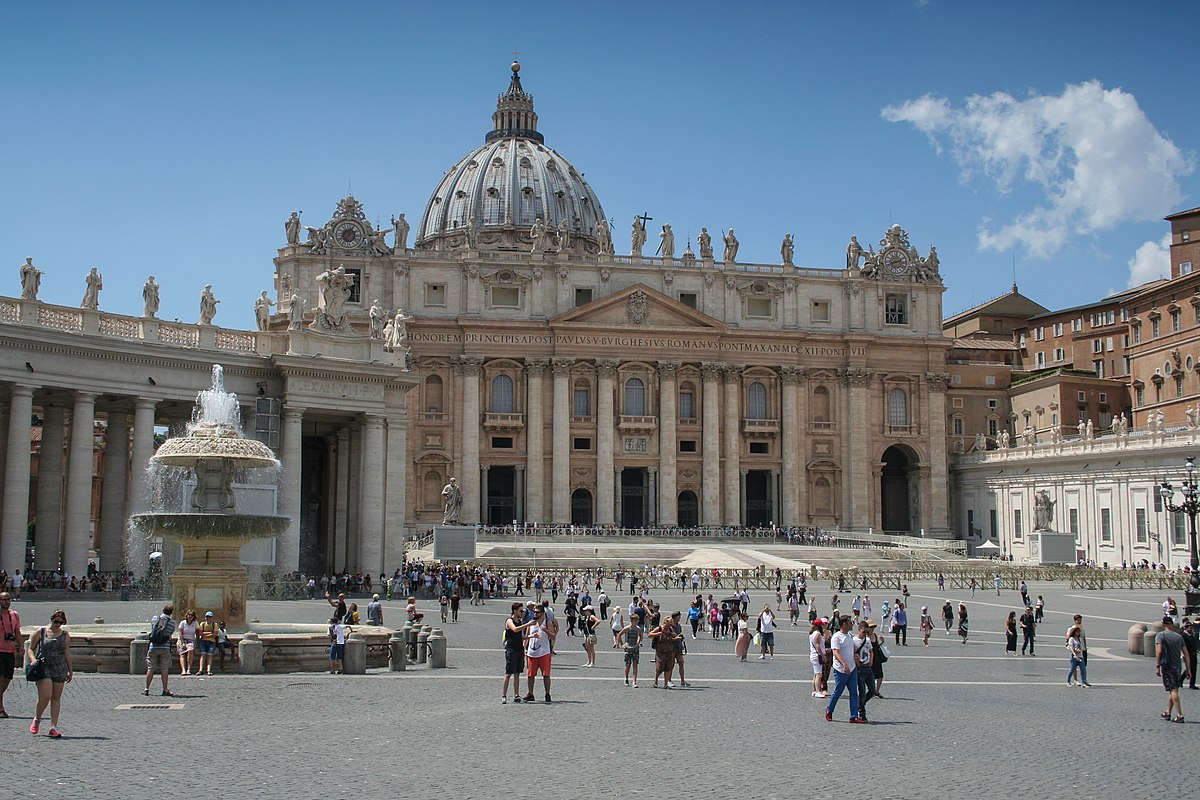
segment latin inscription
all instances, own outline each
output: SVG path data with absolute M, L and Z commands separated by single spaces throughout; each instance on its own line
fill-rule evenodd
M 692 350 L 704 352 L 738 352 L 777 353 L 816 357 L 844 358 L 848 356 L 866 356 L 866 348 L 782 343 L 707 340 L 696 340 L 673 337 L 610 335 L 498 334 L 484 333 L 449 333 L 413 331 L 409 333 L 410 342 L 420 343 L 565 346 Z
M 649 453 L 649 441 L 648 437 L 626 437 L 624 440 L 624 453 L 628 455 L 645 455 Z
M 355 383 L 343 381 L 322 381 L 298 377 L 290 377 L 288 381 L 288 391 L 330 397 L 380 400 L 384 399 L 384 387 L 379 385 Z

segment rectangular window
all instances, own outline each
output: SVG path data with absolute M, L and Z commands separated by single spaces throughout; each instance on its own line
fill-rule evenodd
M 587 437 L 573 437 L 573 449 L 577 451 L 589 451 L 591 448 L 591 439 Z
M 1104 360 L 1096 360 L 1091 363 L 1093 363 L 1093 371 L 1096 373 L 1096 377 L 1101 378 L 1105 377 L 1104 370 Z
M 1101 392 L 1098 397 L 1100 403 L 1104 404 L 1108 402 L 1107 397 L 1107 393 Z
M 1107 352 L 1112 352 L 1114 349 L 1114 337 L 1110 336 L 1105 338 L 1105 344 Z
M 1144 508 L 1137 508 L 1135 511 L 1135 540 L 1137 544 L 1148 544 L 1148 533 L 1147 510 Z
M 491 442 L 492 449 L 513 449 L 513 437 L 492 437 Z
M 1034 329 L 1035 341 L 1043 341 L 1045 337 L 1044 326 L 1040 326 Z
M 993 375 L 987 375 L 984 380 L 985 386 L 996 386 L 996 377 Z
M 1179 332 L 1181 329 L 1181 314 L 1179 310 L 1175 310 L 1171 312 L 1172 332 Z
M 1082 331 L 1083 327 L 1083 322 L 1082 318 L 1077 318 L 1072 321 L 1072 332 L 1078 332 Z
M 1176 398 L 1182 398 L 1184 393 L 1184 383 L 1182 374 L 1176 374 L 1174 379 L 1176 392 L 1175 393 Z
M 1157 338 L 1160 334 L 1160 319 L 1152 319 L 1151 322 L 1152 338 Z
M 694 292 L 680 292 L 678 298 L 681 303 L 691 308 L 696 309 L 698 308 L 698 294 Z
M 1100 534 L 1101 542 L 1112 543 L 1113 539 L 1111 520 L 1111 509 L 1107 508 L 1100 508 Z
M 996 410 L 998 407 L 998 399 L 993 398 L 989 398 L 986 402 L 987 408 L 990 410 Z
M 1120 311 L 1120 318 L 1121 322 L 1128 322 L 1130 318 L 1129 310 L 1123 307 Z
M 812 303 L 812 322 L 830 322 L 830 302 L 827 300 L 814 300 Z
M 695 418 L 695 395 L 693 391 L 689 390 L 679 391 L 678 404 L 678 410 L 680 419 L 690 419 Z
M 1022 520 L 1022 511 L 1019 509 L 1015 509 L 1013 513 L 1014 529 L 1014 540 L 1019 541 L 1023 539 Z
M 754 318 L 771 318 L 773 315 L 773 301 L 768 298 L 748 298 L 746 301 L 746 316 Z
M 1093 353 L 1103 353 L 1103 340 L 1098 338 L 1092 341 L 1092 349 Z
M 1179 264 L 1179 273 L 1182 277 L 1182 275 L 1190 274 L 1192 272 L 1193 266 L 1191 261 L 1184 261 Z
M 953 434 L 960 436 L 964 435 L 964 420 L 960 417 L 953 417 Z
M 1141 330 L 1140 326 L 1133 326 L 1133 342 L 1135 345 L 1141 343 Z
M 438 306 L 442 307 L 446 306 L 446 286 L 443 284 L 427 284 L 425 287 L 425 306 Z
M 574 389 L 573 395 L 573 416 L 582 417 L 586 417 L 591 415 L 590 404 L 590 389 L 581 387 Z
M 964 399 L 961 397 L 953 397 L 952 400 L 952 407 L 958 409 L 964 408 Z
M 1076 538 L 1076 544 L 1079 544 L 1079 535 L 1080 531 L 1079 526 L 1079 511 L 1076 507 L 1069 509 L 1069 529 L 1071 533 L 1075 534 Z
M 1040 369 L 1046 367 L 1046 358 L 1044 352 L 1038 352 L 1035 356 L 1035 367 Z
M 1063 323 L 1059 322 L 1053 324 L 1053 330 L 1054 336 L 1059 337 L 1063 336 Z
M 1054 352 L 1055 362 L 1060 363 L 1065 360 L 1065 350 L 1062 348 L 1056 348 Z
M 1127 375 L 1130 373 L 1131 365 L 1131 356 L 1124 356 L 1122 360 L 1123 370 L 1123 374 Z
M 1190 241 L 1190 230 L 1185 229 L 1180 232 L 1181 238 L 1181 243 L 1186 243 Z
M 890 294 L 885 297 L 885 324 L 894 325 L 903 325 L 908 324 L 907 307 L 907 297 L 902 295 Z
M 769 450 L 769 442 L 750 442 L 749 451 L 752 454 L 757 454 L 768 455 L 770 451 Z
M 991 509 L 989 512 L 990 539 L 998 541 L 998 513 L 996 509 Z
M 1020 348 L 1025 348 L 1026 346 L 1027 338 L 1025 333 L 1021 333 L 1018 338 L 1018 343 Z
M 679 440 L 679 452 L 693 453 L 697 452 L 697 444 L 696 440 Z
M 1136 387 L 1136 403 L 1139 407 L 1145 405 L 1145 396 L 1144 387 Z
M 520 304 L 520 289 L 517 287 L 510 287 L 492 286 L 489 291 L 491 306 L 498 308 L 518 308 Z
M 1186 546 L 1188 543 L 1188 537 L 1186 517 L 1183 512 L 1172 512 L 1172 541 L 1174 546 Z
M 591 303 L 593 299 L 593 289 L 589 287 L 575 287 L 575 307 L 579 307 Z

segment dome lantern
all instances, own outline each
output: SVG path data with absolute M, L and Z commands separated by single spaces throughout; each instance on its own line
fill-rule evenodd
M 509 137 L 529 139 L 539 142 L 545 141 L 543 135 L 537 132 L 537 116 L 533 107 L 533 96 L 524 91 L 519 77 L 520 63 L 514 60 L 511 67 L 512 75 L 508 91 L 498 96 L 497 108 L 493 115 L 493 130 L 486 135 L 485 141 L 489 142 L 495 139 Z

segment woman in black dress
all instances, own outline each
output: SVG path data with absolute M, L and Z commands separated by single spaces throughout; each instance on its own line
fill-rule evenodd
M 969 631 L 967 610 L 964 603 L 960 603 L 958 609 L 958 626 L 957 633 L 961 638 L 964 645 L 967 641 Z
M 1006 646 L 1006 653 L 1016 654 L 1017 633 L 1016 612 L 1011 610 L 1005 624 Z

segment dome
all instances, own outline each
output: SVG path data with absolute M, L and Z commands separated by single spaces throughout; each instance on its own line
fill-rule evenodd
M 604 216 L 599 200 L 582 175 L 564 156 L 545 145 L 543 136 L 537 130 L 537 116 L 533 111 L 533 97 L 523 91 L 518 73 L 520 66 L 514 62 L 510 89 L 499 97 L 493 120 L 493 130 L 486 135 L 484 144 L 467 154 L 448 170 L 430 197 L 417 232 L 416 248 L 448 250 L 471 246 L 480 249 L 527 250 L 531 242 L 530 230 L 539 216 L 547 228 L 560 231 L 564 222 L 568 232 L 566 251 L 595 255 L 601 248 L 598 227 Z

